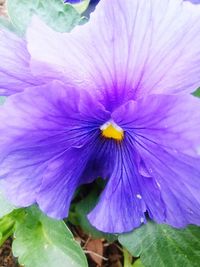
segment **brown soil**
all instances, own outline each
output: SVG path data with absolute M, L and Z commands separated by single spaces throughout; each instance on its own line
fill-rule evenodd
M 0 16 L 6 16 L 6 9 L 5 4 L 5 0 L 0 0 Z
M 11 249 L 11 245 L 12 241 L 10 238 L 9 241 L 8 239 L 0 249 L 0 267 L 19 267 L 19 266 L 16 260 L 13 255 Z

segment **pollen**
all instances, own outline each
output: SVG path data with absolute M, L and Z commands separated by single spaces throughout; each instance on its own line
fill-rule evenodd
M 112 121 L 108 121 L 110 122 L 107 122 L 103 125 L 100 127 L 101 131 L 103 137 L 111 139 L 114 139 L 118 141 L 122 141 L 124 137 L 124 133 L 123 129 L 116 124 Z

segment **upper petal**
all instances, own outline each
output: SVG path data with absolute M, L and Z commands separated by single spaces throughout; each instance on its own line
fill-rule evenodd
M 200 29 L 200 7 L 181 0 L 133 0 L 123 1 L 119 0 L 102 0 L 88 23 L 75 29 L 70 33 L 64 34 L 55 32 L 36 19 L 35 18 L 27 33 L 28 47 L 32 60 L 32 68 L 36 73 L 47 76 L 58 76 L 62 79 L 71 80 L 88 89 L 100 91 L 104 98 L 107 106 L 111 109 L 126 100 L 152 92 L 174 93 L 187 91 L 192 92 L 199 86 L 200 80 L 199 61 L 200 57 L 199 48 L 200 37 L 198 33 Z
M 1 60 L 0 69 L 0 95 L 10 95 L 19 92 L 23 91 L 27 87 L 32 87 L 42 83 L 39 78 L 35 77 L 31 74 L 30 65 L 29 67 L 30 61 L 30 56 L 27 50 L 25 41 L 19 37 L 17 37 L 14 33 L 3 31 L 0 34 L 0 56 Z

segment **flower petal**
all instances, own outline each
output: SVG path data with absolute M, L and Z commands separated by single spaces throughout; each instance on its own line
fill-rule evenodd
M 138 180 L 141 190 L 141 198 L 144 202 L 146 206 L 146 209 L 148 212 L 149 217 L 156 221 L 158 223 L 163 223 L 165 220 L 165 214 L 166 206 L 164 201 L 163 201 L 159 183 L 152 177 L 149 176 L 151 175 L 146 176 L 142 176 L 142 171 L 140 168 L 140 172 L 141 176 Z
M 199 34 L 200 26 L 200 7 L 181 0 L 152 0 L 127 0 L 122 4 L 121 0 L 102 0 L 88 23 L 75 29 L 70 33 L 64 34 L 55 32 L 46 26 L 35 18 L 27 33 L 28 47 L 32 60 L 32 71 L 47 77 L 59 77 L 67 81 L 71 81 L 91 90 L 100 90 L 105 99 L 107 105 L 110 109 L 128 99 L 135 98 L 150 92 L 163 93 L 176 93 L 185 91 L 192 92 L 199 86 L 200 76 L 199 62 L 200 58 L 199 48 L 200 38 Z
M 183 1 L 188 1 L 193 3 L 194 4 L 199 4 L 200 2 L 200 0 L 185 0 Z
M 145 143 L 146 147 L 142 144 L 140 148 L 141 156 L 145 162 L 147 168 L 156 182 L 160 190 L 165 209 L 165 219 L 161 222 L 169 224 L 175 227 L 184 227 L 189 224 L 193 224 L 200 225 L 200 198 L 199 194 L 200 186 L 199 188 L 200 172 L 200 158 L 195 158 L 185 155 L 180 152 L 175 153 L 171 150 L 164 149 L 157 145 L 152 145 Z M 152 219 L 157 220 L 153 211 L 150 215 Z M 161 209 L 158 205 L 156 209 Z
M 30 69 L 29 64 L 30 56 L 27 50 L 25 41 L 14 34 L 10 32 L 2 31 L 0 34 L 0 56 L 1 60 L 0 71 L 0 95 L 5 95 L 5 96 L 13 94 L 22 91 L 27 87 L 33 87 L 42 83 L 41 81 L 32 75 Z
M 142 197 L 146 204 L 150 217 L 160 223 L 167 223 L 177 227 L 182 227 L 188 224 L 195 224 L 200 225 L 200 199 L 199 195 L 200 187 L 200 157 L 197 150 L 200 146 L 199 134 L 200 130 L 200 119 L 198 111 L 200 110 L 200 100 L 192 96 L 181 96 L 153 95 L 135 102 L 131 102 L 116 111 L 113 115 L 114 120 L 126 131 L 127 137 L 135 148 L 139 155 L 140 161 L 138 164 L 139 172 L 143 177 L 143 179 L 138 179 L 142 192 Z M 152 192 L 158 196 L 153 198 Z
M 113 171 L 97 205 L 88 216 L 89 219 L 93 226 L 94 226 L 99 230 L 110 233 L 121 233 L 131 231 L 133 228 L 137 227 L 146 220 L 144 213 L 146 211 L 146 207 L 144 201 L 140 198 L 141 194 L 140 187 L 138 183 L 138 179 L 140 175 L 137 170 L 136 165 L 134 162 L 137 157 L 137 153 L 128 149 L 128 147 L 124 147 L 124 149 L 120 150 L 115 150 L 112 157 L 116 156 L 115 161 L 113 168 Z M 105 161 L 110 159 L 104 159 Z
M 134 138 L 137 136 L 152 140 L 154 142 L 162 146 L 176 150 L 180 150 L 185 153 L 193 155 L 197 155 L 200 147 L 200 141 L 199 137 L 200 127 L 200 118 L 199 114 L 200 106 L 200 100 L 192 95 L 150 95 L 137 101 L 132 101 L 128 102 L 115 111 L 112 115 L 113 120 L 122 128 L 126 131 L 134 133 Z
M 96 140 L 99 130 L 98 126 L 108 118 L 108 114 L 98 102 L 84 92 L 79 93 L 73 88 L 68 88 L 63 84 L 56 81 L 50 84 L 36 88 L 31 88 L 9 97 L 6 102 L 1 108 L 0 117 L 0 129 L 1 133 L 0 140 L 0 178 L 4 180 L 7 189 L 6 193 L 9 197 L 10 201 L 19 206 L 27 206 L 38 201 L 41 208 L 51 215 L 60 217 L 67 214 L 68 203 L 63 204 L 64 199 L 62 197 L 68 188 L 64 188 L 64 185 L 71 184 L 71 178 L 65 178 L 73 176 L 78 178 L 78 171 L 77 162 L 81 161 L 79 165 L 83 173 L 82 166 L 89 156 L 89 149 L 94 149 L 92 140 Z M 63 183 L 62 188 L 63 192 L 54 204 L 50 202 L 57 194 L 56 190 Z M 75 185 L 66 197 L 70 200 L 75 189 Z M 54 192 L 50 186 L 56 184 Z M 44 195 L 52 197 L 45 199 Z M 84 144 L 88 149 L 83 149 Z M 73 150 L 79 150 L 76 154 Z M 81 156 L 82 150 L 85 154 Z M 59 202 L 61 206 L 56 206 Z
M 80 148 L 74 148 L 69 150 L 63 155 L 57 159 L 53 159 L 53 161 L 49 163 L 47 168 L 43 175 L 42 183 L 39 189 L 37 194 L 36 201 L 43 212 L 52 217 L 58 219 L 62 219 L 67 217 L 70 205 L 75 191 L 81 183 L 81 176 L 83 172 L 91 152 L 91 147 L 87 148 L 82 147 Z

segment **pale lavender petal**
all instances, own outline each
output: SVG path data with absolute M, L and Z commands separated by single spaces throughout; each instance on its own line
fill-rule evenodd
M 30 56 L 27 50 L 25 40 L 18 37 L 13 33 L 4 31 L 0 31 L 0 56 L 1 60 L 0 69 L 0 95 L 10 95 L 22 91 L 27 87 L 33 87 L 37 85 L 42 83 L 38 78 L 33 76 L 31 73 L 29 64 Z
M 105 99 L 105 104 L 111 109 L 128 99 L 135 98 L 150 92 L 164 93 L 192 92 L 200 85 L 200 74 L 199 66 L 200 55 L 199 51 L 200 35 L 200 7 L 181 0 L 157 0 L 153 1 L 139 0 L 128 0 L 124 2 L 120 0 L 102 0 L 88 23 L 75 29 L 69 34 L 56 33 L 35 18 L 27 33 L 28 47 L 31 57 L 31 64 L 33 72 L 46 77 L 58 77 L 69 83 L 73 82 L 94 92 L 99 91 Z
M 185 0 L 183 1 L 188 1 L 194 4 L 199 4 L 200 2 L 200 0 Z

